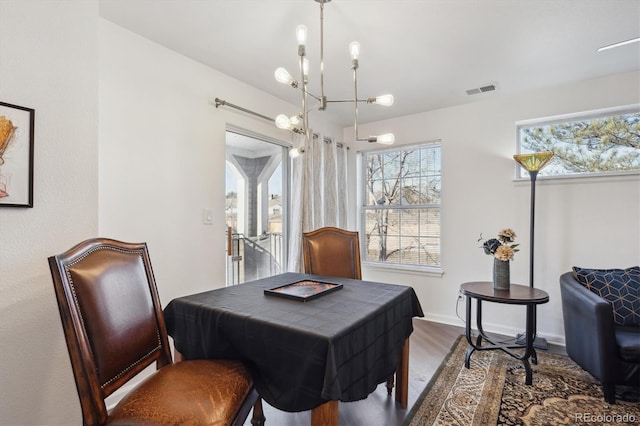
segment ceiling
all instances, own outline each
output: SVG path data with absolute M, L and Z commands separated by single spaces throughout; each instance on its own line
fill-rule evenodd
M 640 42 L 598 53 L 596 48 L 640 36 L 640 0 L 334 0 L 324 6 L 324 35 L 325 93 L 330 100 L 353 98 L 353 83 L 348 46 L 355 39 L 361 44 L 358 92 L 360 98 L 392 92 L 395 98 L 394 106 L 360 105 L 359 123 L 374 121 L 478 101 L 528 90 L 640 69 Z M 184 55 L 295 105 L 300 105 L 300 92 L 276 82 L 272 73 L 281 65 L 297 76 L 297 46 L 294 27 L 303 22 L 309 29 L 307 55 L 311 63 L 310 92 L 319 95 L 320 5 L 312 0 L 100 0 L 100 16 Z M 348 104 L 330 104 L 326 112 L 332 120 L 345 126 L 353 125 L 353 107 Z M 494 84 L 496 91 L 467 95 L 466 90 Z M 298 111 L 257 111 L 270 117 L 282 112 L 292 115 Z M 251 110 L 253 105 L 241 105 Z

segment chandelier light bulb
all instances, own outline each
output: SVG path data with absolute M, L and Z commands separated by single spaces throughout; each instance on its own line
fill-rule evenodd
M 291 129 L 291 121 L 286 115 L 282 114 L 281 114 L 276 117 L 275 122 L 275 123 L 278 128 L 287 130 Z
M 295 81 L 293 78 L 285 68 L 281 67 L 280 67 L 275 70 L 274 75 L 275 78 L 278 82 L 289 85 L 293 85 Z
M 358 60 L 360 55 L 360 43 L 356 41 L 350 42 L 349 49 L 351 57 L 352 60 Z
M 395 137 L 393 133 L 387 133 L 377 136 L 376 142 L 382 144 L 386 145 L 390 145 L 394 143 L 395 141 Z
M 290 122 L 290 126 L 294 127 L 298 127 L 300 124 L 300 117 L 296 115 L 289 118 Z
M 389 94 L 384 94 L 386 95 L 377 96 L 375 99 L 375 103 L 379 105 L 385 106 L 389 106 L 393 105 L 394 101 L 394 99 L 393 95 Z
M 293 159 L 294 159 L 300 156 L 301 153 L 299 149 L 295 148 L 294 148 L 289 151 L 289 156 Z
M 306 26 L 304 25 L 298 25 L 296 28 L 296 36 L 297 42 L 299 46 L 303 46 L 306 45 L 308 31 Z

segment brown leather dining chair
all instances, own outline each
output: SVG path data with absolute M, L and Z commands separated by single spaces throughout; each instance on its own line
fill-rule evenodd
M 165 323 L 146 243 L 133 244 L 107 239 L 89 239 L 61 254 L 48 258 L 62 323 L 85 425 L 122 424 L 198 424 L 239 425 L 243 424 L 254 403 L 258 404 L 254 410 L 254 421 L 263 422 L 262 409 L 249 372 L 241 362 L 233 360 L 192 360 L 173 363 Z M 155 361 L 157 369 L 132 389 L 108 413 L 105 399 Z
M 358 232 L 346 230 L 334 227 L 324 227 L 303 234 L 302 240 L 304 268 L 306 273 L 317 275 L 321 275 L 344 278 L 361 279 L 361 267 Z
M 317 275 L 356 279 L 361 279 L 361 265 L 359 243 L 359 235 L 357 231 L 350 231 L 334 227 L 323 227 L 303 234 L 302 242 L 304 267 L 305 273 Z M 394 385 L 394 378 L 393 373 L 387 380 L 386 388 L 390 396 Z

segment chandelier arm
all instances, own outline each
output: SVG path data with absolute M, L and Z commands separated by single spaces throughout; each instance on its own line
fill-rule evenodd
M 320 97 L 315 95 L 312 93 L 307 91 L 306 93 L 310 96 L 316 100 L 320 102 L 321 100 L 321 98 Z
M 299 57 L 300 66 L 300 70 L 302 78 L 301 81 L 303 82 L 302 87 L 302 129 L 304 133 L 305 137 L 305 145 L 307 145 L 309 141 L 309 135 L 308 114 L 307 105 L 308 99 L 307 82 L 304 76 L 303 62 L 304 60 L 304 51 Z
M 355 65 L 353 68 L 354 94 L 354 126 L 356 140 L 359 140 L 358 133 L 358 104 L 355 100 L 357 100 L 358 97 L 357 92 L 357 68 Z
M 377 142 L 377 137 L 373 136 L 366 138 L 360 138 L 358 134 L 358 98 L 357 79 L 357 75 L 358 63 L 357 59 L 354 59 L 352 69 L 353 69 L 354 91 L 354 99 L 350 101 L 354 103 L 354 121 L 355 137 L 356 141 L 366 141 L 370 143 Z
M 356 141 L 361 141 L 376 142 L 376 137 L 370 138 L 360 138 L 358 132 L 358 91 L 357 78 L 358 60 L 353 58 L 352 63 L 353 76 L 354 86 L 354 97 L 351 101 L 354 105 L 354 123 L 355 137 Z
M 320 85 L 321 95 L 319 100 L 321 104 L 320 106 L 320 110 L 324 110 L 326 106 L 326 97 L 324 93 L 324 24 L 324 2 L 320 2 Z
M 310 96 L 316 100 L 320 102 L 321 100 L 321 98 L 319 96 L 315 95 L 307 90 L 305 89 L 307 85 L 305 82 L 302 87 L 298 85 L 294 86 L 289 86 L 295 89 L 299 89 L 303 95 L 305 92 Z M 298 83 L 297 80 L 296 83 Z
M 354 102 L 363 103 L 371 103 L 367 100 L 369 99 L 358 99 L 354 101 L 353 99 L 346 99 L 342 100 L 326 100 L 327 103 L 350 103 Z

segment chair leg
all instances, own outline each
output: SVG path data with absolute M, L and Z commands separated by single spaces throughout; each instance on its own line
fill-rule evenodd
M 388 377 L 386 385 L 388 393 L 388 395 L 392 395 L 392 391 L 394 386 L 394 374 L 392 374 Z
M 604 396 L 605 401 L 610 404 L 615 404 L 616 399 L 615 392 L 615 384 L 602 384 L 602 385 Z
M 251 422 L 252 426 L 263 426 L 266 420 L 263 412 L 262 401 L 259 396 L 253 406 L 253 412 Z

